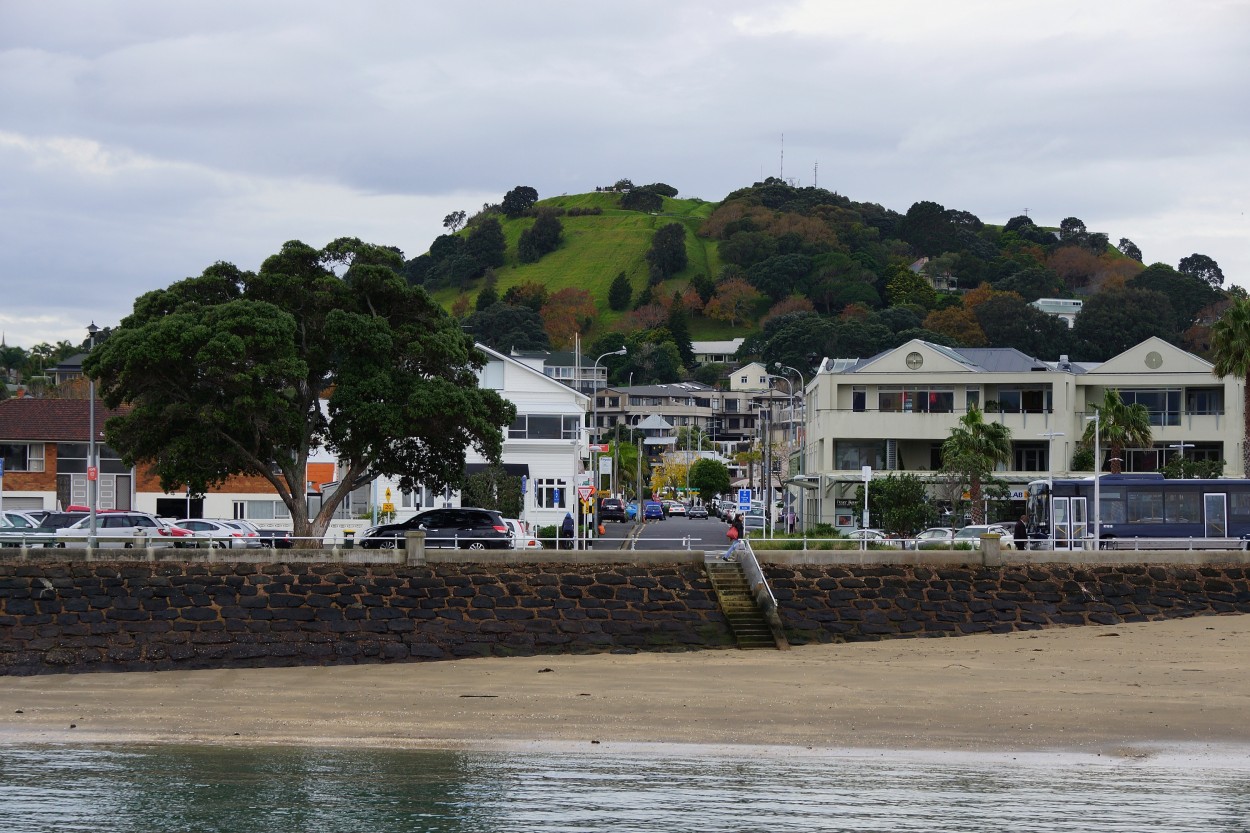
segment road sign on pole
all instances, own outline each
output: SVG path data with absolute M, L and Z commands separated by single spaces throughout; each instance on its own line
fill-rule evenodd
M 589 501 L 594 491 L 594 487 L 587 485 L 578 487 L 578 494 L 582 501 Z

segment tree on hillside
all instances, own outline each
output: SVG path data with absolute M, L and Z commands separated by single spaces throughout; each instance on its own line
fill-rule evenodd
M 551 211 L 541 211 L 531 227 L 522 232 L 518 240 L 518 259 L 523 263 L 532 263 L 537 261 L 544 255 L 558 248 L 562 240 L 563 226 L 559 219 Z
M 1118 243 L 1117 248 L 1123 255 L 1139 262 L 1144 262 L 1141 250 L 1134 242 L 1127 238 L 1122 237 Z
M 645 257 L 649 265 L 650 281 L 653 284 L 661 283 L 686 267 L 688 260 L 685 244 L 686 227 L 679 223 L 669 223 L 660 228 L 653 237 L 652 244 Z
M 751 267 L 747 272 L 749 283 L 775 302 L 796 292 L 804 289 L 805 280 L 812 267 L 812 258 L 803 254 L 794 253 L 774 256 Z
M 1217 262 L 1208 256 L 1201 254 L 1195 253 L 1181 259 L 1176 269 L 1182 274 L 1199 279 L 1213 286 L 1222 286 L 1224 279 L 1224 275 Z
M 678 189 L 665 183 L 660 182 L 647 185 L 645 188 L 663 196 L 671 198 L 676 198 L 679 192 Z
M 1143 289 L 1128 288 L 1120 290 L 1108 290 L 1087 298 L 1077 318 L 1071 335 L 1085 347 L 1081 353 L 1088 361 L 1104 361 L 1153 336 L 1157 336 L 1172 343 L 1176 343 L 1175 317 L 1167 297 L 1161 293 Z
M 663 197 L 655 191 L 644 187 L 642 188 L 634 188 L 622 194 L 620 198 L 621 209 L 651 213 L 657 213 L 663 208 Z
M 741 278 L 733 278 L 718 284 L 716 295 L 707 304 L 704 310 L 706 316 L 715 320 L 725 321 L 735 326 L 749 318 L 754 308 L 763 297 L 761 293 Z
M 614 279 L 609 289 L 608 301 L 610 309 L 617 311 L 623 311 L 628 310 L 632 296 L 632 286 L 626 274 L 622 270 Z
M 1219 289 L 1198 275 L 1188 274 L 1175 270 L 1163 263 L 1155 263 L 1143 270 L 1128 283 L 1130 287 L 1160 292 L 1168 298 L 1174 315 L 1173 324 L 1178 333 L 1192 326 L 1202 310 L 1221 299 L 1223 295 Z
M 1016 293 L 1029 302 L 1044 298 L 1062 297 L 1068 290 L 1063 281 L 1053 270 L 1042 267 L 1030 267 L 1013 273 L 993 286 L 997 290 Z
M 1065 322 L 1032 306 L 1013 293 L 1005 293 L 996 296 L 977 307 L 974 313 L 989 344 L 998 347 L 1014 348 L 1030 356 L 1053 360 L 1069 352 L 1070 332 Z
M 546 303 L 548 292 L 544 285 L 535 281 L 528 281 L 513 286 L 506 290 L 502 299 L 504 303 L 513 305 L 526 307 L 538 313 Z
M 961 346 L 973 347 L 986 346 L 988 341 L 973 310 L 962 307 L 951 307 L 929 313 L 923 321 L 923 327 L 946 337 Z
M 559 348 L 568 348 L 573 346 L 576 335 L 587 331 L 597 315 L 597 308 L 593 298 L 587 290 L 573 287 L 569 287 L 552 292 L 542 310 L 544 325 L 553 345 Z
M 450 233 L 454 233 L 464 226 L 466 219 L 466 212 L 462 210 L 458 210 L 450 213 L 444 217 L 442 225 L 449 230 Z
M 494 216 L 485 218 L 473 226 L 466 237 L 465 250 L 484 269 L 502 266 L 505 262 L 506 250 L 506 241 L 499 220 Z
M 498 302 L 497 283 L 497 277 L 492 270 L 488 270 L 484 279 L 482 287 L 475 302 L 475 310 L 479 312 L 488 308 Z
M 957 477 L 967 485 L 973 524 L 984 524 L 984 504 L 982 498 L 982 490 L 985 482 L 990 479 L 997 465 L 1011 462 L 1011 430 L 1000 423 L 985 421 L 980 410 L 972 405 L 942 445 L 943 470 Z
M 667 320 L 667 327 L 672 337 L 673 343 L 677 346 L 683 365 L 692 368 L 695 364 L 693 346 L 691 339 L 689 327 L 689 314 L 677 293 L 674 293 L 674 299 L 669 308 L 669 314 Z
M 498 303 L 479 312 L 475 312 L 464 321 L 464 329 L 477 341 L 506 354 L 514 349 L 521 350 L 547 350 L 551 348 L 551 343 L 544 327 L 544 323 L 539 313 L 528 307 L 502 303 Z
M 919 274 L 905 267 L 895 267 L 887 284 L 887 295 L 891 305 L 913 304 L 927 308 L 932 308 L 936 302 L 936 292 L 930 283 Z
M 1233 303 L 1211 330 L 1213 373 L 1216 377 L 1234 376 L 1242 381 L 1243 397 L 1243 471 L 1250 472 L 1250 384 L 1246 384 L 1250 371 L 1250 300 L 1243 298 Z
M 489 459 L 499 459 L 505 427 L 515 419 L 515 408 L 495 392 L 478 388 L 477 375 L 486 357 L 424 290 L 408 286 L 398 273 L 403 259 L 391 250 L 342 237 L 319 251 L 297 241 L 288 242 L 254 274 L 220 262 L 202 274 L 141 296 L 109 340 L 92 352 L 83 366 L 109 407 L 132 406 L 130 411 L 105 423 L 106 440 L 128 463 L 151 465 L 166 492 L 188 488 L 199 495 L 233 475 L 246 474 L 266 479 L 289 510 L 296 537 L 320 539 L 345 496 L 367 476 L 398 476 L 402 490 L 458 484 L 463 476 L 466 448 L 472 446 Z M 312 451 L 326 447 L 339 460 L 339 485 L 325 494 L 317 517 L 308 517 L 306 465 Z
M 508 218 L 516 218 L 521 216 L 527 211 L 534 206 L 538 199 L 538 192 L 530 186 L 517 186 L 505 194 L 500 208 Z
M 1149 412 L 1143 404 L 1135 402 L 1131 404 L 1124 403 L 1119 389 L 1105 389 L 1102 403 L 1092 406 L 1099 416 L 1098 420 L 1088 422 L 1081 441 L 1083 447 L 1092 449 L 1095 444 L 1095 435 L 1099 437 L 1099 445 L 1108 455 L 1108 469 L 1111 474 L 1121 474 L 1125 449 L 1151 448 L 1153 440 Z M 1094 461 L 1097 466 L 1101 467 L 1101 461 Z
M 753 230 L 742 230 L 735 232 L 720 244 L 718 250 L 721 258 L 725 263 L 748 267 L 774 256 L 779 252 L 776 238 L 766 232 Z

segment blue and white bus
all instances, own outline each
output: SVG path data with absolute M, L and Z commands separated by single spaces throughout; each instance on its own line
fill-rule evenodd
M 1250 480 L 1220 479 L 1168 479 L 1158 473 L 1103 475 L 1098 479 L 1099 507 L 1099 546 L 1105 548 L 1141 546 L 1147 549 L 1155 539 L 1165 546 L 1183 539 L 1214 546 L 1220 538 L 1226 545 L 1250 535 Z M 1029 483 L 1026 499 L 1026 524 L 1033 549 L 1078 549 L 1093 545 L 1095 479 L 1091 477 L 1038 480 Z

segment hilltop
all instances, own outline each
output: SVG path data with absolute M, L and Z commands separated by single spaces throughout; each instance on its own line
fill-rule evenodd
M 579 331 L 588 351 L 633 340 L 649 358 L 614 363 L 615 375 L 636 374 L 636 381 L 667 381 L 692 367 L 689 340 L 748 337 L 742 353 L 806 367 L 814 356 L 867 356 L 917 336 L 950 345 L 1012 347 L 1051 360 L 1065 353 L 1097 361 L 1153 334 L 1201 354 L 1209 325 L 1238 290 L 1225 291 L 1218 263 L 1197 253 L 1176 266 L 1143 263 L 1141 251 L 1126 237 L 1111 246 L 1108 233 L 1090 230 L 1075 216 L 1048 228 L 1023 215 L 998 226 L 985 223 L 969 212 L 920 201 L 903 213 L 813 187 L 800 187 L 771 178 L 713 201 L 679 198 L 671 185 L 634 186 L 627 181 L 590 193 L 538 199 L 537 191 L 522 185 L 471 217 L 457 211 L 428 253 L 408 261 L 404 272 L 491 346 L 568 348 Z M 1041 298 L 1070 298 L 1084 304 L 1073 329 L 1029 304 Z

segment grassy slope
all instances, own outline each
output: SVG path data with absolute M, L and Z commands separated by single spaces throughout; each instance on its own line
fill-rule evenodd
M 717 205 L 697 200 L 666 199 L 659 215 L 619 209 L 619 195 L 607 193 L 591 193 L 556 197 L 540 201 L 539 206 L 568 208 L 602 208 L 602 215 L 563 216 L 564 239 L 560 248 L 532 264 L 520 264 L 516 258 L 516 245 L 521 233 L 534 223 L 532 219 L 502 220 L 508 251 L 505 265 L 496 270 L 500 297 L 512 286 L 538 281 L 551 292 L 570 287 L 586 289 L 595 299 L 601 314 L 588 338 L 594 338 L 611 328 L 624 314 L 609 309 L 608 294 L 612 282 L 622 270 L 632 282 L 635 299 L 648 282 L 648 269 L 645 257 L 656 229 L 676 221 L 686 226 L 687 268 L 654 290 L 668 294 L 685 289 L 691 279 L 700 273 L 715 278 L 721 269 L 716 243 L 696 236 L 701 223 Z M 691 320 L 692 336 L 699 339 L 729 338 L 737 331 L 726 324 L 697 317 Z M 452 288 L 434 292 L 435 299 L 448 309 L 460 293 Z M 475 299 L 479 286 L 470 291 L 471 299 Z

